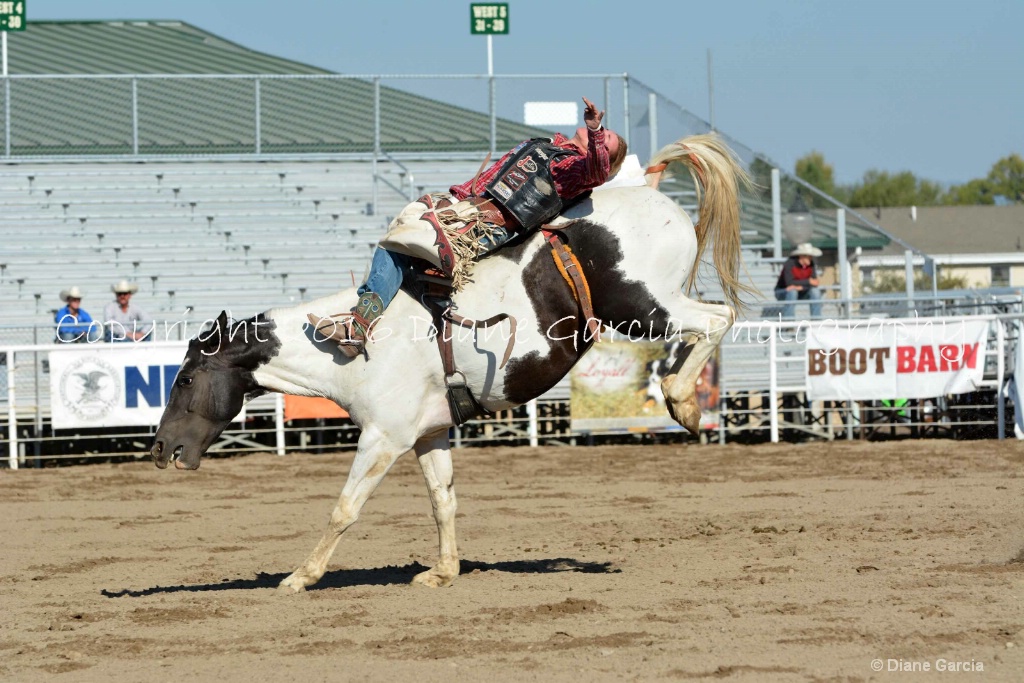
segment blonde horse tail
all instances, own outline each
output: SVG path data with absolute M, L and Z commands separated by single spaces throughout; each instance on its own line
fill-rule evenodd
M 699 210 L 699 220 L 695 228 L 697 239 L 697 260 L 691 269 L 686 283 L 687 291 L 694 291 L 699 261 L 709 242 L 713 245 L 713 262 L 728 303 L 737 313 L 745 307 L 740 297 L 744 293 L 755 293 L 754 288 L 741 283 L 739 196 L 741 183 L 748 188 L 752 186 L 752 182 L 732 151 L 716 134 L 710 133 L 683 138 L 662 148 L 650 161 L 647 168 L 655 169 L 664 164 L 677 161 L 688 169 L 696 187 Z M 652 179 L 656 186 L 658 178 Z

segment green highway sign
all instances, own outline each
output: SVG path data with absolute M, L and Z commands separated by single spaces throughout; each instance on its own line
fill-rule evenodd
M 0 31 L 22 31 L 26 29 L 25 12 L 25 0 L 21 0 L 7 1 L 0 1 Z
M 471 21 L 471 35 L 509 34 L 509 18 L 508 3 L 470 3 Z

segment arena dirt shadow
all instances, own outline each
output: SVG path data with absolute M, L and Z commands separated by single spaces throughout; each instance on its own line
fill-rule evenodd
M 543 574 L 567 572 L 598 574 L 616 574 L 622 571 L 608 562 L 584 562 L 571 558 L 549 558 L 542 559 L 495 562 L 461 561 L 460 576 L 476 571 L 496 571 L 515 574 Z M 335 588 L 408 584 L 415 575 L 429 568 L 417 562 L 401 566 L 389 566 L 367 569 L 341 569 L 327 572 L 318 583 L 307 589 L 311 591 Z M 219 583 L 167 586 L 159 586 L 137 590 L 100 590 L 101 595 L 110 598 L 146 596 L 171 593 L 262 589 L 275 588 L 289 573 L 270 574 L 261 572 L 251 579 L 225 579 Z

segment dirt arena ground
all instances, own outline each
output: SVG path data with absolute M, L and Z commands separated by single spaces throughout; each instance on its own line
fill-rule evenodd
M 273 587 L 305 557 L 320 536 L 347 471 L 350 455 L 206 459 L 198 472 L 159 471 L 149 462 L 0 473 L 0 616 L 0 681 L 433 681 L 722 679 L 730 681 L 909 680 L 1021 681 L 1024 672 L 1024 447 L 1015 442 L 905 441 L 881 444 L 475 449 L 455 452 L 462 576 L 449 588 L 433 590 L 406 584 L 436 556 L 436 530 L 415 457 L 402 458 L 343 540 L 323 581 L 302 595 L 280 596 Z

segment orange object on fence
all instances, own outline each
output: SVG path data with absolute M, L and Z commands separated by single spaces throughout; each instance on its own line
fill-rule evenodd
M 332 401 L 328 399 L 316 397 L 306 397 L 290 395 L 284 395 L 284 416 L 286 421 L 298 419 L 343 418 L 348 417 L 348 413 Z

